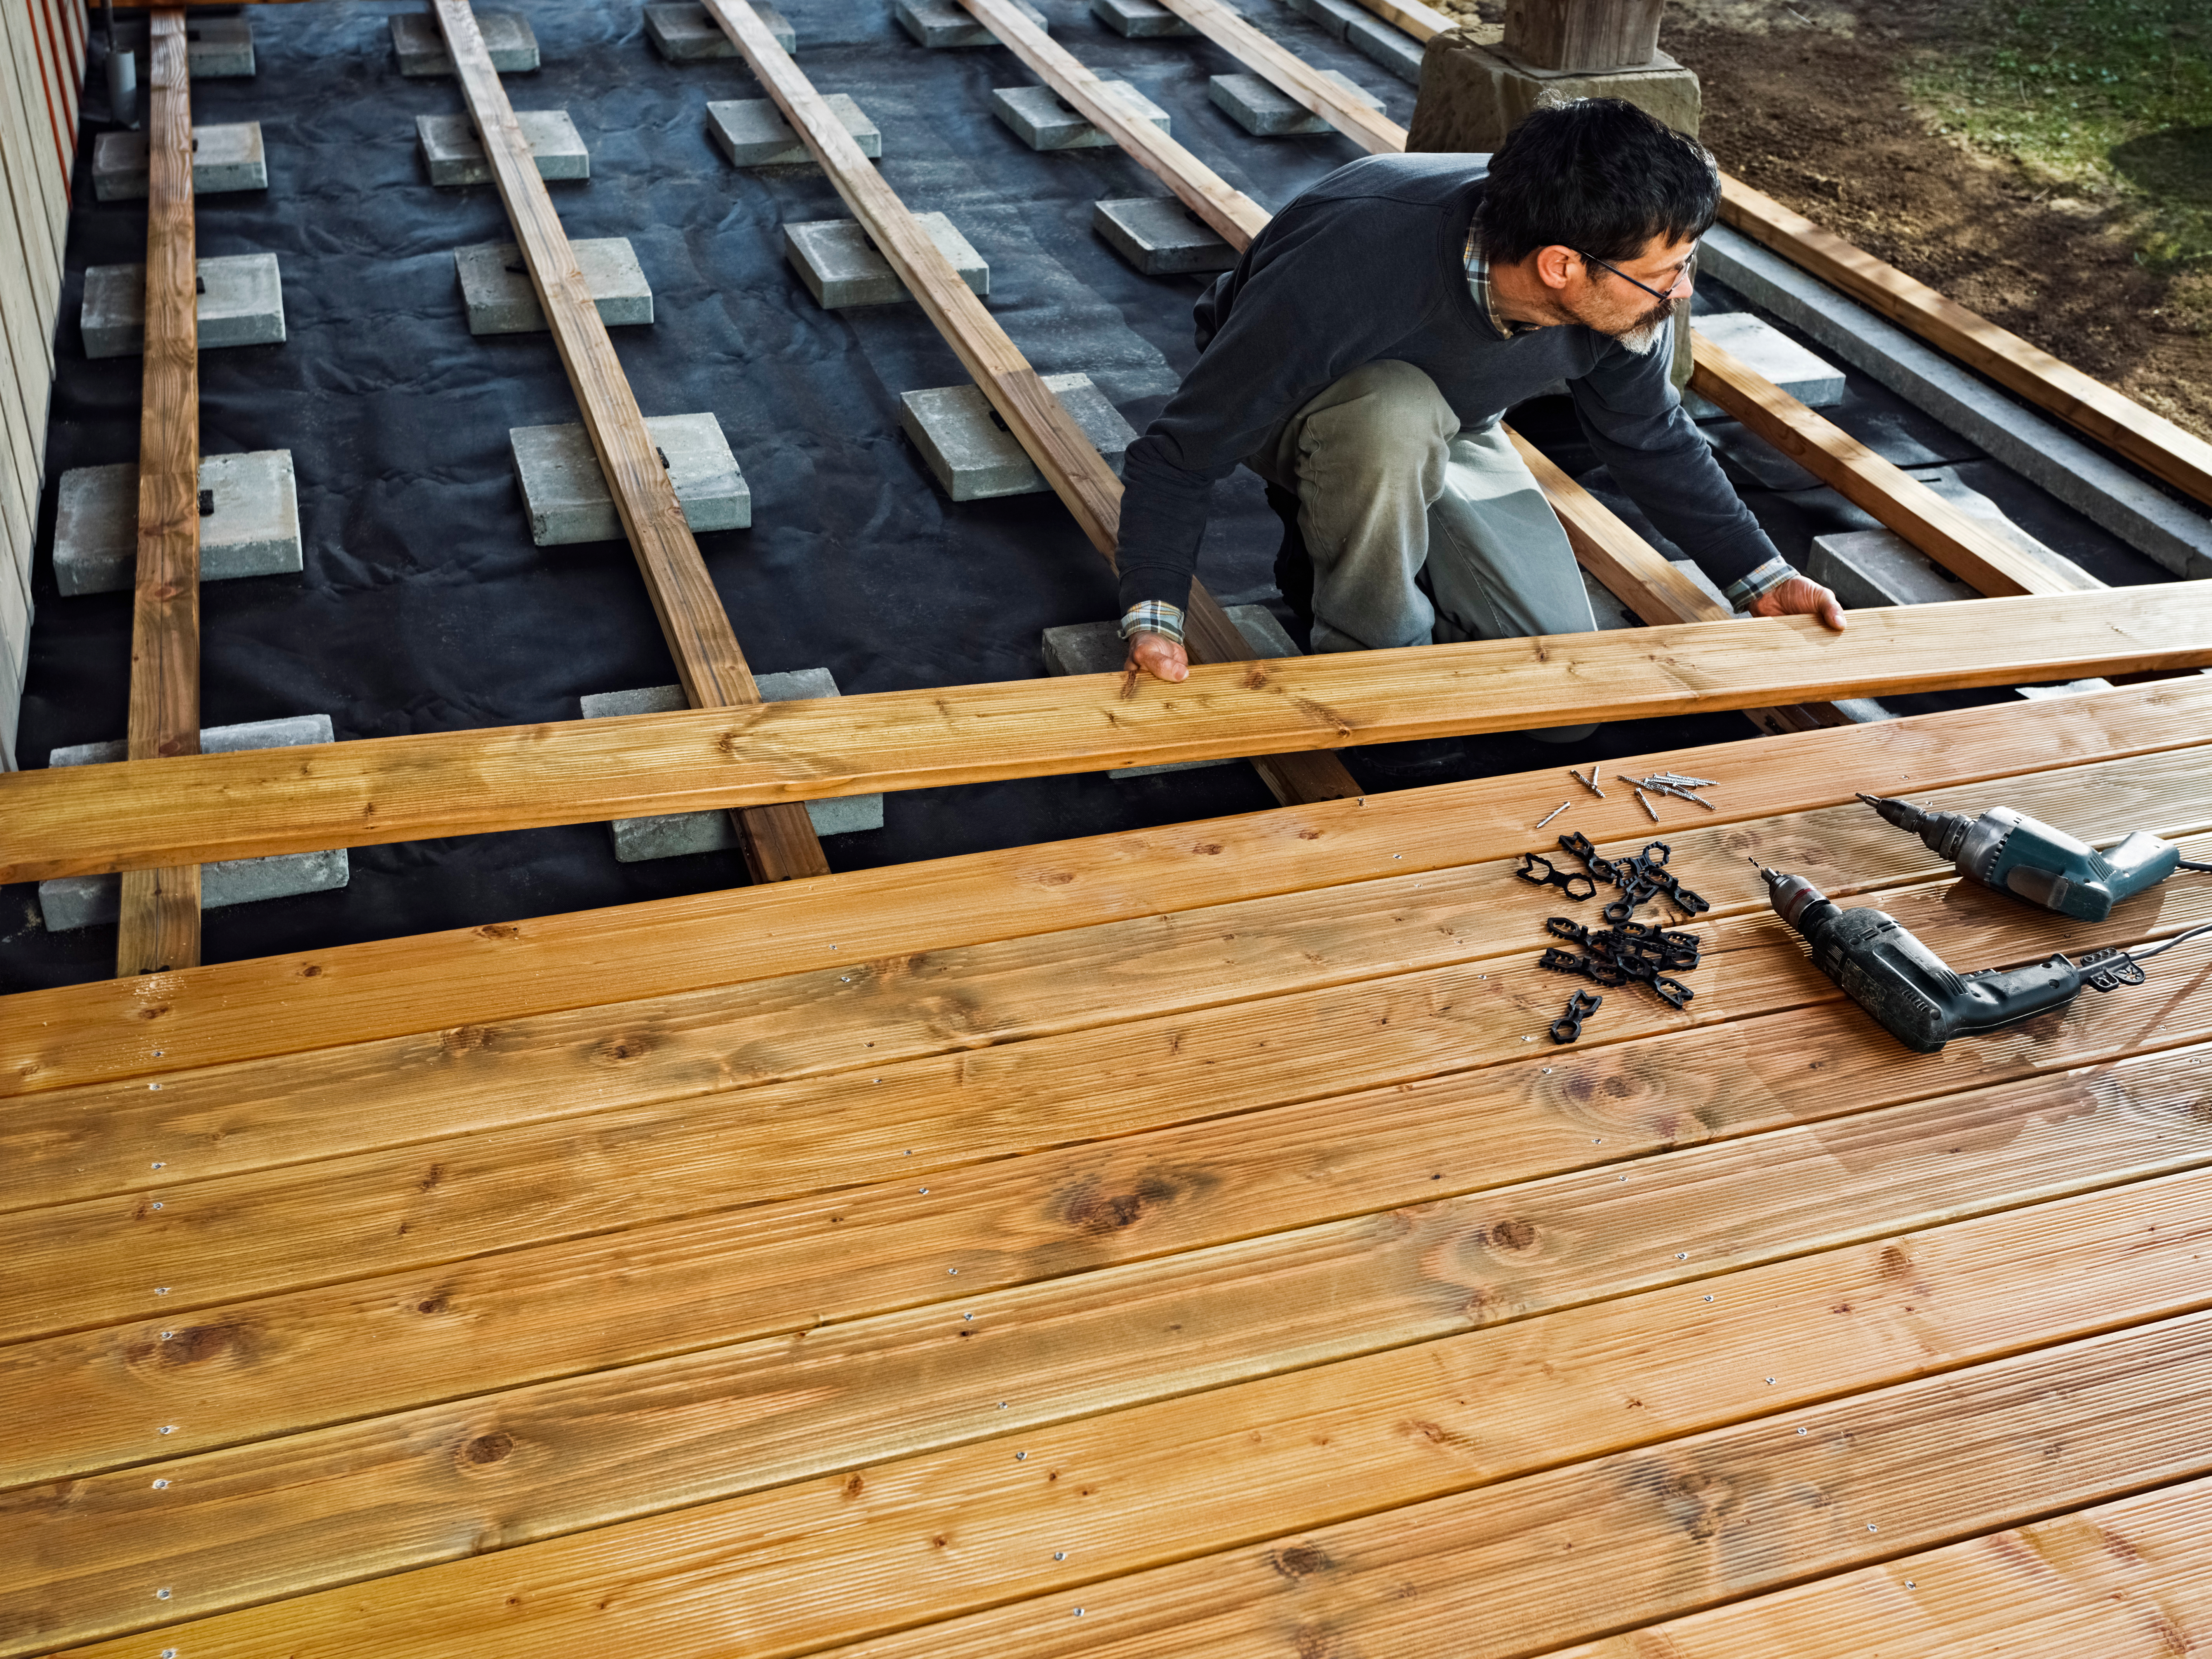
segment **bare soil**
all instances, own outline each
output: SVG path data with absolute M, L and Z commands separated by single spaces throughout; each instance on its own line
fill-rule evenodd
M 1973 151 L 1912 102 L 1906 83 L 1914 55 L 1955 46 L 1965 8 L 1927 0 L 1680 0 L 1669 9 L 1662 47 L 1699 74 L 1704 91 L 1703 139 L 1733 174 L 2200 435 L 2212 439 L 2212 273 L 2160 274 L 2138 264 L 2120 204 L 2073 198 L 2036 183 L 2015 164 Z M 1500 0 L 1445 0 L 1449 9 L 1472 19 L 1502 21 Z

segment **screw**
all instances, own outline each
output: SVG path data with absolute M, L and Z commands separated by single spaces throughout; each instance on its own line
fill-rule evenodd
M 1678 1252 L 1675 1256 L 1676 1261 L 1687 1261 L 1687 1254 Z
M 156 1589 L 155 1593 L 155 1599 L 165 1600 L 171 1599 L 172 1591 L 169 1588 L 164 1587 Z
M 930 1190 L 927 1188 L 918 1188 L 919 1193 L 923 1195 L 927 1195 Z
M 1808 1435 L 1809 1431 L 1807 1428 L 1800 1427 L 1796 1431 L 1798 1436 L 1802 1437 Z
M 161 1083 L 152 1083 L 148 1085 L 149 1091 L 157 1091 L 161 1090 L 162 1086 Z
M 1774 1377 L 1770 1376 L 1764 1379 L 1765 1383 L 1771 1386 L 1774 1384 L 1776 1380 Z
M 1534 824 L 1533 828 L 1540 830 L 1566 811 L 1572 802 L 1569 800 L 1561 802 L 1559 806 Z
M 1705 1296 L 1703 1301 L 1708 1304 L 1713 1303 L 1714 1297 L 1709 1294 Z
M 1905 1583 L 1905 1588 L 1917 1588 L 1917 1582 L 1913 1580 L 1907 1580 Z
M 1054 1559 L 1057 1561 L 1063 1561 L 1066 1559 L 1065 1552 L 1055 1552 Z
M 1659 822 L 1659 817 L 1648 799 L 1641 789 L 1637 789 L 1636 798 L 1642 805 L 1654 823 Z
M 1016 1461 L 1025 1461 L 1027 1454 L 1024 1450 L 1015 1454 Z
M 1866 1529 L 1870 1533 L 1878 1532 L 1878 1526 L 1873 1523 L 1869 1523 Z
M 963 1314 L 963 1320 L 972 1322 L 974 1316 L 973 1312 Z
M 160 1333 L 160 1340 L 166 1341 L 172 1339 L 174 1334 L 173 1330 L 164 1330 Z
M 956 1267 L 948 1269 L 948 1273 L 949 1276 L 957 1276 L 959 1270 Z
M 163 1209 L 165 1206 L 164 1203 L 161 1201 L 155 1201 L 150 1206 L 151 1209 L 157 1211 Z
M 167 1478 L 161 1478 L 153 1481 L 152 1486 L 155 1490 L 166 1490 L 171 1483 Z
M 151 1164 L 150 1168 L 156 1170 L 165 1168 L 165 1163 L 157 1161 Z
M 177 1425 L 161 1425 L 157 1431 L 165 1436 L 175 1432 Z
M 169 1293 L 168 1287 L 155 1287 L 154 1292 L 156 1296 L 165 1296 Z
M 157 1050 L 153 1051 L 153 1057 L 163 1057 L 165 1054 L 165 1050 Z
M 1084 1616 L 1085 1611 L 1084 1607 L 1077 1607 L 1073 1611 L 1073 1616 L 1079 1618 Z

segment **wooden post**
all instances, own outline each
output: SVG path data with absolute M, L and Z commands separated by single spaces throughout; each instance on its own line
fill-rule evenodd
M 142 428 L 137 507 L 137 555 L 127 754 L 133 761 L 198 754 L 198 563 L 199 560 L 197 295 L 191 112 L 185 16 L 181 9 L 161 9 L 150 15 L 148 88 L 149 199 Z M 200 953 L 200 868 L 195 864 L 124 873 L 116 972 L 125 976 L 198 965 Z
M 1528 67 L 1567 71 L 1604 71 L 1646 66 L 1655 62 L 1663 0 L 1509 0 L 1501 45 L 1507 54 Z

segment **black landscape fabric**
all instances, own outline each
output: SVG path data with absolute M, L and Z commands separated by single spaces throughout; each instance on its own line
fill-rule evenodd
M 644 586 L 624 544 L 533 547 L 509 458 L 508 430 L 579 418 L 550 335 L 470 336 L 452 251 L 511 236 L 493 188 L 433 189 L 416 142 L 414 117 L 463 111 L 457 82 L 399 75 L 388 21 L 415 4 L 331 0 L 251 10 L 258 75 L 194 84 L 195 121 L 261 123 L 270 188 L 201 198 L 196 223 L 202 257 L 273 251 L 282 266 L 288 342 L 202 353 L 202 453 L 289 449 L 297 473 L 306 570 L 203 588 L 203 724 L 326 713 L 339 740 L 578 718 L 580 696 L 675 681 Z M 646 414 L 714 413 L 751 489 L 753 528 L 700 536 L 707 565 L 757 673 L 827 666 L 845 694 L 1038 677 L 1042 629 L 1112 617 L 1111 576 L 1051 495 L 954 506 L 897 430 L 899 394 L 967 378 L 917 306 L 823 312 L 783 259 L 781 223 L 849 217 L 817 168 L 734 169 L 708 138 L 706 103 L 766 96 L 739 60 L 669 64 L 646 37 L 639 5 L 501 0 L 532 21 L 544 67 L 506 78 L 517 109 L 566 109 L 591 150 L 591 179 L 550 185 L 570 237 L 629 237 L 653 292 L 655 321 L 612 336 Z M 882 173 L 913 210 L 945 211 L 990 264 L 990 309 L 1040 372 L 1085 371 L 1140 431 L 1194 360 L 1189 311 L 1206 279 L 1139 276 L 1091 229 L 1095 200 L 1166 192 L 1117 149 L 1035 154 L 990 112 L 991 90 L 1034 81 L 1005 51 L 921 49 L 880 0 L 782 0 L 817 88 L 850 94 L 883 131 Z M 707 890 L 745 881 L 735 852 L 623 866 L 601 824 L 354 849 L 345 889 L 209 912 L 204 957 L 220 961 Z M 143 259 L 144 204 L 94 200 L 88 109 L 71 220 L 20 754 L 38 767 L 54 747 L 120 738 L 125 726 L 131 596 L 58 597 L 52 572 L 54 496 L 64 471 L 135 459 L 142 362 L 85 360 L 76 318 L 87 267 Z M 1023 781 L 890 797 L 885 829 L 826 842 L 840 870 L 1257 810 L 1274 804 L 1249 766 L 1230 765 L 1119 781 L 1100 775 Z M 1172 116 L 1174 136 L 1268 208 L 1358 153 L 1340 137 L 1254 140 L 1208 101 L 1207 79 L 1242 67 L 1203 40 L 1123 40 L 1074 0 L 1041 0 L 1056 37 L 1103 76 L 1127 79 Z M 1958 462 L 2024 526 L 2113 581 L 2160 574 L 1856 376 L 1837 419 L 1904 465 Z M 1571 752 L 1511 736 L 1411 756 L 1353 753 L 1362 782 L 1378 790 L 1750 735 L 1738 715 L 1612 726 Z M 114 928 L 46 933 L 29 884 L 0 892 L 0 992 L 112 975 Z M 1279 526 L 1249 473 L 1218 488 L 1201 574 L 1224 600 L 1265 600 L 1297 632 L 1271 584 Z M 1786 553 L 1826 530 L 1872 525 L 1827 490 L 1730 465 Z M 1245 0 L 1254 21 L 1319 67 L 1343 70 L 1407 121 L 1413 89 L 1273 0 Z M 1524 410 L 1523 428 L 1603 494 L 1563 402 Z M 1709 286 L 1699 309 L 1744 308 Z

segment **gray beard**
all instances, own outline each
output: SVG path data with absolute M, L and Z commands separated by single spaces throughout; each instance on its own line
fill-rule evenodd
M 1637 355 L 1650 355 L 1670 337 L 1671 308 L 1662 314 L 1650 317 L 1614 337 L 1620 343 Z

